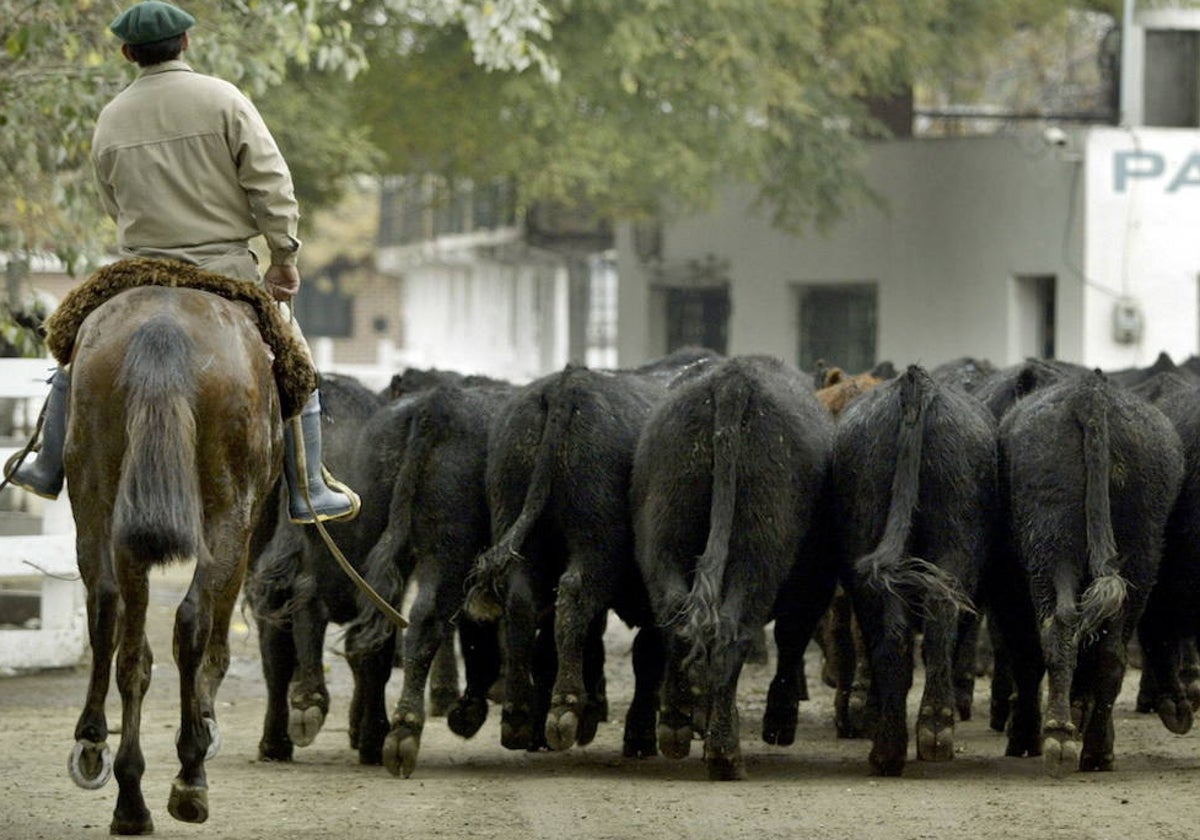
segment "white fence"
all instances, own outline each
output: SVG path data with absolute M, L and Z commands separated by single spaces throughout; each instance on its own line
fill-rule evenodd
M 0 536 L 0 582 L 15 586 L 31 580 L 40 595 L 40 620 L 35 628 L 0 628 L 0 670 L 59 667 L 77 664 L 85 654 L 87 642 L 85 593 L 77 571 L 73 520 L 65 492 L 55 502 L 40 500 L 30 494 L 21 501 L 35 512 L 40 511 L 41 534 Z M 11 405 L 14 441 L 28 439 L 49 389 L 47 382 L 54 365 L 47 359 L 0 359 L 0 399 Z M 18 449 L 16 445 L 0 446 L 0 464 Z

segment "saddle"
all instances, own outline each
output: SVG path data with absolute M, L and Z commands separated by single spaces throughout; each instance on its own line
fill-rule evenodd
M 152 285 L 195 289 L 219 295 L 229 300 L 248 304 L 254 312 L 262 338 L 274 354 L 272 369 L 279 393 L 282 414 L 285 419 L 297 415 L 318 383 L 318 374 L 310 363 L 308 353 L 296 338 L 270 294 L 262 286 L 204 270 L 188 263 L 156 258 L 130 258 L 102 267 L 81 284 L 70 291 L 46 323 L 46 346 L 62 366 L 70 362 L 77 333 L 83 321 L 94 309 L 121 292 L 139 287 Z

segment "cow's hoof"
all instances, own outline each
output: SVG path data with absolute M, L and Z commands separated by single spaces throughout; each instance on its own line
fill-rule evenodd
M 394 726 L 384 741 L 382 749 L 382 760 L 385 767 L 391 775 L 409 778 L 415 768 L 420 744 L 421 727 L 411 726 L 402 723 Z
M 690 753 L 693 731 L 691 721 L 685 720 L 672 722 L 667 720 L 660 720 L 657 730 L 657 738 L 659 751 L 667 758 L 680 759 L 687 757 Z
M 510 750 L 531 750 L 536 748 L 530 716 L 528 710 L 512 708 L 507 708 L 502 711 L 501 726 L 501 742 L 503 747 Z
M 464 696 L 455 703 L 449 710 L 447 714 L 447 724 L 449 729 L 457 735 L 464 738 L 471 738 L 478 732 L 486 720 L 488 713 L 488 704 L 486 700 L 481 698 L 469 698 Z
M 1163 725 L 1171 732 L 1178 735 L 1189 733 L 1193 723 L 1193 711 L 1190 701 L 1185 700 L 1177 701 L 1168 697 L 1160 697 L 1154 706 Z
M 1075 738 L 1075 726 L 1069 725 L 1064 727 L 1047 728 L 1042 743 L 1042 756 L 1045 769 L 1049 775 L 1058 778 L 1068 775 L 1078 769 L 1080 752 L 1079 742 Z
M 903 773 L 906 761 L 904 748 L 894 751 L 882 749 L 877 746 L 872 748 L 869 757 L 869 763 L 872 775 L 884 777 L 900 777 Z
M 431 717 L 445 717 L 458 701 L 459 695 L 457 689 L 446 687 L 435 687 L 430 689 L 429 713 Z
M 762 740 L 768 744 L 782 746 L 789 746 L 794 743 L 796 730 L 798 723 L 798 709 L 794 706 L 782 708 L 774 707 L 769 703 L 763 718 L 762 731 Z
M 325 718 L 325 711 L 318 706 L 310 706 L 303 708 L 293 707 L 289 709 L 288 734 L 294 745 L 300 747 L 305 747 L 313 743 L 323 725 Z
M 931 709 L 923 709 L 917 724 L 917 759 L 927 761 L 947 761 L 954 758 L 954 722 L 955 710 L 943 707 L 937 715 L 933 714 Z
M 1115 766 L 1114 756 L 1111 752 L 1100 755 L 1091 755 L 1085 752 L 1080 758 L 1078 766 L 1081 771 L 1090 772 L 1109 772 L 1114 770 Z
M 635 722 L 631 717 L 627 717 L 626 726 L 624 734 L 622 756 L 629 758 L 647 758 L 656 756 L 658 748 L 652 719 L 648 724 Z
M 731 755 L 706 755 L 705 762 L 708 778 L 712 781 L 743 781 L 748 777 L 740 754 L 736 752 Z
M 554 697 L 545 726 L 545 735 L 547 744 L 551 750 L 560 751 L 568 749 L 575 744 L 580 724 L 580 704 L 577 697 L 569 695 L 565 697 Z
M 195 823 L 202 823 L 206 821 L 209 814 L 207 798 L 207 788 L 200 786 L 190 785 L 177 778 L 173 781 L 168 803 L 168 810 L 171 816 L 182 822 Z

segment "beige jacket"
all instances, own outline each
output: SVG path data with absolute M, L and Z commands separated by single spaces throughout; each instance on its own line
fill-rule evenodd
M 253 236 L 264 235 L 274 264 L 295 265 L 300 243 L 296 236 L 299 213 L 289 169 L 266 125 L 250 100 L 230 83 L 195 72 L 180 60 L 143 68 L 138 78 L 101 110 L 93 136 L 92 159 L 104 207 L 117 223 L 119 245 L 125 255 L 173 257 L 196 263 L 208 269 L 249 279 L 260 279 L 246 244 Z

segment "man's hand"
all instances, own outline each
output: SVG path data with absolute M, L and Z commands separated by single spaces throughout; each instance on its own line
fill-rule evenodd
M 277 265 L 271 264 L 265 272 L 264 281 L 268 290 L 274 299 L 278 301 L 288 301 L 297 294 L 300 286 L 300 275 L 297 266 Z

